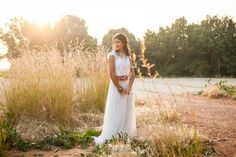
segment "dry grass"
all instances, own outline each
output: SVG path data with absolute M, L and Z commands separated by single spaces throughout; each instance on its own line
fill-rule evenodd
M 225 95 L 225 94 L 218 86 L 212 85 L 214 86 L 209 86 L 203 91 L 202 95 L 205 96 L 209 97 L 210 98 L 215 98 L 224 97 Z
M 32 119 L 23 116 L 20 118 L 15 126 L 17 134 L 21 136 L 22 139 L 25 139 L 33 141 L 42 141 L 45 137 L 49 136 L 53 136 L 57 134 L 60 134 L 62 128 L 65 130 L 72 130 L 74 129 L 79 131 L 83 131 L 89 128 L 97 128 L 97 130 L 100 130 L 99 126 L 102 125 L 103 119 L 103 114 L 99 113 L 87 112 L 89 113 L 74 112 L 72 115 L 71 120 L 74 125 L 68 126 L 64 126 L 58 125 L 58 124 L 40 120 Z
M 229 83 L 225 80 L 221 81 L 220 81 L 213 84 L 209 81 L 208 84 L 204 90 L 205 91 L 202 91 L 201 95 L 206 96 L 210 98 L 216 98 L 227 97 L 231 97 L 235 99 L 236 93 L 236 89 L 235 85 Z
M 159 95 L 153 96 L 148 96 L 147 100 L 153 100 L 146 104 L 144 109 L 142 106 L 141 110 L 144 110 L 137 117 L 138 126 L 140 127 L 140 135 L 144 138 L 151 142 L 148 148 L 147 156 L 199 156 L 201 152 L 201 146 L 199 142 L 199 134 L 196 128 L 191 128 L 186 125 L 182 123 L 181 115 L 176 109 L 176 101 L 175 96 L 168 84 L 166 84 L 169 88 L 172 94 L 173 103 L 169 104 L 167 101 L 160 99 Z M 155 75 L 152 76 L 151 69 L 154 65 L 147 62 L 147 60 L 145 57 L 145 47 L 142 42 L 142 51 L 140 57 L 143 64 L 142 66 L 147 68 L 148 75 L 154 79 L 160 76 L 158 72 L 155 72 Z M 139 77 L 142 77 L 142 75 L 139 71 Z M 193 123 L 194 121 L 194 114 L 193 116 Z
M 28 117 L 33 119 L 57 123 L 62 124 L 69 123 L 70 117 L 74 107 L 73 99 L 74 93 L 73 94 L 74 89 L 75 69 L 75 61 L 72 56 L 68 55 L 61 57 L 59 52 L 55 50 L 44 52 L 36 52 L 28 51 L 21 57 L 17 59 L 12 61 L 11 69 L 9 70 L 8 75 L 9 83 L 5 84 L 4 93 L 4 99 L 5 99 L 3 103 L 6 108 L 6 112 L 9 112 L 13 117 L 18 118 L 22 116 Z
M 198 138 L 199 134 L 197 130 L 186 125 L 182 123 L 181 115 L 177 112 L 175 108 L 165 103 L 161 104 L 152 104 L 144 105 L 147 107 L 141 107 L 137 108 L 139 114 L 137 116 L 137 121 L 139 129 L 139 135 L 143 137 L 143 139 L 150 141 L 149 151 L 148 152 L 148 156 L 182 156 L 195 155 L 199 155 L 201 151 L 201 147 L 198 142 Z
M 79 105 L 79 109 L 87 112 L 95 109 L 96 110 L 100 110 L 98 111 L 104 112 L 105 107 L 106 97 L 108 89 L 109 78 L 108 73 L 105 50 L 99 48 L 97 53 L 91 53 L 81 52 L 79 56 L 79 63 L 77 68 L 78 72 L 79 78 L 76 83 L 76 101 Z
M 4 110 L 4 113 L 9 115 L 16 123 L 17 132 L 24 138 L 29 139 L 41 139 L 56 132 L 60 131 L 59 128 L 62 127 L 74 129 L 75 128 L 81 128 L 96 127 L 102 124 L 102 117 L 100 112 L 104 109 L 107 91 L 108 79 L 105 62 L 105 51 L 99 50 L 96 52 L 80 51 L 80 49 L 76 49 L 63 55 L 56 49 L 50 49 L 52 50 L 40 51 L 27 51 L 21 57 L 11 61 L 12 63 L 11 68 L 8 73 L 8 80 L 2 81 L 3 93 L 1 103 L 1 110 Z
M 3 121 L 1 116 L 0 119 L 1 117 L 0 122 L 0 156 L 5 156 L 6 154 L 7 146 L 6 141 L 7 135 L 6 131 L 7 132 L 5 128 L 3 126 Z

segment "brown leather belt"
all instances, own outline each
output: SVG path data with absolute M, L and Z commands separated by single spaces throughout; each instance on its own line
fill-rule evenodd
M 116 76 L 118 80 L 128 80 L 128 76 L 126 75 L 122 75 L 124 76 Z

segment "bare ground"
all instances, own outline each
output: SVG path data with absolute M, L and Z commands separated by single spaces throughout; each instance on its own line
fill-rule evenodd
M 229 98 L 224 98 L 212 99 L 204 97 L 189 95 L 180 95 L 175 97 L 177 104 L 177 110 L 182 113 L 183 119 L 185 123 L 189 124 L 193 124 L 193 117 L 195 117 L 194 121 L 197 128 L 201 133 L 205 134 L 209 137 L 213 144 L 214 149 L 218 152 L 218 156 L 236 157 L 236 100 L 232 100 Z

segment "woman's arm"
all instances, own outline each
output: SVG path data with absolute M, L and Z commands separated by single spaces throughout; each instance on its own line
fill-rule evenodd
M 119 84 L 117 78 L 116 78 L 115 63 L 115 57 L 111 55 L 110 57 L 109 55 L 109 61 L 108 59 L 109 67 L 109 75 L 112 81 L 116 87 L 119 92 L 120 87 L 121 88 L 123 89 Z
M 131 57 L 130 60 L 130 66 L 131 64 L 130 69 L 130 78 L 128 88 L 128 95 L 130 91 L 131 91 L 132 87 L 135 77 L 135 71 L 134 70 L 135 66 L 134 68 L 134 63 Z

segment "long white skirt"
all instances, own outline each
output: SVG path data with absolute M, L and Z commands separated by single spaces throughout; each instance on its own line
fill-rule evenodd
M 96 145 L 98 145 L 103 143 L 107 140 L 112 138 L 112 136 L 117 137 L 118 133 L 127 133 L 129 137 L 132 137 L 136 135 L 137 131 L 136 127 L 135 100 L 135 96 L 133 91 L 132 89 L 129 95 L 121 95 L 117 90 L 117 89 L 112 81 L 113 80 L 110 80 L 107 98 L 106 100 L 106 104 L 104 117 L 101 135 L 97 137 L 93 137 Z M 128 88 L 128 80 L 124 81 L 120 81 L 119 84 L 124 88 Z

